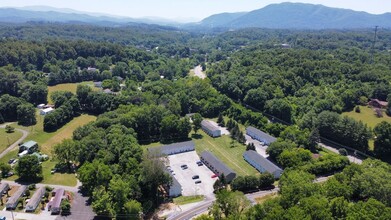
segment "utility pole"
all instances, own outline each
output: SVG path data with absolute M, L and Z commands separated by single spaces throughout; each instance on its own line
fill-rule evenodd
M 375 26 L 375 33 L 373 42 L 371 50 L 371 63 L 375 62 L 374 61 L 374 51 L 377 38 L 377 36 L 378 26 Z

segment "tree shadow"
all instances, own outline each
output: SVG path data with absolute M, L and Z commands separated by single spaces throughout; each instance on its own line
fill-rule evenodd
M 192 139 L 202 139 L 203 137 L 203 135 L 201 134 L 193 134 L 191 135 Z

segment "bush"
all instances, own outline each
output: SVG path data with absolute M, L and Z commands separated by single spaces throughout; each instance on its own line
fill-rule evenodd
M 355 112 L 358 113 L 362 112 L 361 111 L 359 106 L 356 106 L 355 108 Z
M 69 215 L 70 213 L 71 206 L 69 201 L 68 199 L 64 199 L 61 203 L 61 215 Z
M 15 128 L 9 125 L 6 125 L 5 129 L 6 133 L 13 133 L 15 130 Z
M 28 186 L 29 191 L 30 190 L 32 190 L 36 189 L 36 185 L 34 184 L 32 184 Z

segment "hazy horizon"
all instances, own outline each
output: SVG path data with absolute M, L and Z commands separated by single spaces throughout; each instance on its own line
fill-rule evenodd
M 186 0 L 145 0 L 141 2 L 132 0 L 112 0 L 108 2 L 101 2 L 97 3 L 96 0 L 69 0 L 65 1 L 55 0 L 1 0 L 0 7 L 15 7 L 46 6 L 64 9 L 70 9 L 90 13 L 96 13 L 117 16 L 139 18 L 157 17 L 166 19 L 177 20 L 178 22 L 191 21 L 199 21 L 211 15 L 226 12 L 237 12 L 250 11 L 262 8 L 270 4 L 286 2 L 295 2 L 317 4 L 321 4 L 330 7 L 349 9 L 357 11 L 364 11 L 373 14 L 381 14 L 391 12 L 391 1 L 387 0 L 360 1 L 348 0 L 344 1 L 336 0 L 318 0 L 310 1 L 306 0 L 296 1 L 267 0 L 263 1 L 251 0 Z

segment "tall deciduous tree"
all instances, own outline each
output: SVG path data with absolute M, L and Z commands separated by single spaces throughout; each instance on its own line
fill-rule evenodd
M 78 158 L 78 153 L 79 147 L 75 141 L 69 139 L 65 139 L 63 142 L 54 146 L 54 153 L 57 159 L 61 160 L 60 161 L 68 166 L 68 170 L 70 170 L 71 167 L 71 163 L 76 161 Z
M 41 179 L 42 177 L 42 167 L 37 156 L 33 155 L 27 155 L 19 159 L 18 164 L 15 169 L 16 172 L 20 179 L 24 181 L 36 181 Z
M 201 127 L 201 123 L 203 119 L 201 115 L 199 113 L 195 113 L 192 118 L 193 124 L 193 129 L 196 134 L 197 132 Z
M 390 158 L 391 154 L 391 123 L 389 123 L 384 121 L 382 122 L 376 126 L 374 130 L 376 137 L 374 144 L 374 152 L 377 157 L 385 159 Z

